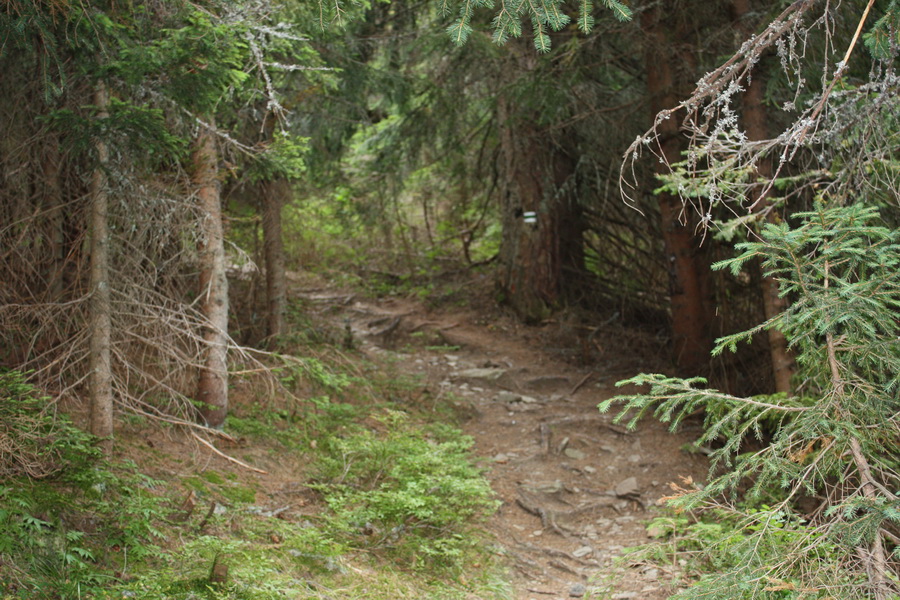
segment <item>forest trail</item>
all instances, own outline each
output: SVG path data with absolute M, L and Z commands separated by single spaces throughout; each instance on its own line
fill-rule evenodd
M 607 359 L 588 366 L 576 366 L 561 359 L 564 349 L 557 348 L 559 323 L 527 328 L 495 310 L 429 310 L 418 302 L 402 299 L 375 301 L 319 290 L 295 291 L 312 304 L 312 310 L 328 317 L 335 326 L 351 329 L 355 348 L 376 361 L 386 360 L 402 373 L 417 378 L 421 386 L 420 401 L 441 397 L 458 407 L 464 431 L 475 439 L 475 450 L 502 505 L 487 526 L 510 565 L 516 600 L 591 597 L 592 588 L 614 599 L 658 600 L 670 595 L 678 564 L 668 570 L 641 564 L 613 563 L 623 549 L 648 542 L 645 522 L 653 516 L 658 499 L 672 493 L 668 484 L 684 476 L 703 481 L 707 467 L 706 457 L 681 450 L 696 438 L 696 430 L 671 434 L 660 424 L 648 419 L 632 432 L 612 423 L 612 416 L 599 414 L 597 403 L 617 393 L 615 382 L 639 371 L 640 358 L 622 355 L 629 349 L 622 339 L 605 339 Z

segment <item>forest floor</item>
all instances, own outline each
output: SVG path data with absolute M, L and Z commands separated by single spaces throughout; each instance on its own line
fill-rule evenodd
M 598 403 L 620 392 L 614 382 L 644 371 L 658 371 L 662 366 L 637 333 L 612 325 L 586 329 L 553 319 L 532 328 L 517 323 L 476 290 L 461 288 L 465 302 L 443 302 L 436 309 L 414 300 L 395 298 L 374 300 L 331 290 L 298 286 L 294 291 L 308 302 L 311 309 L 342 328 L 351 327 L 355 348 L 376 363 L 381 361 L 419 381 L 419 399 L 445 399 L 457 407 L 464 431 L 475 439 L 475 450 L 501 505 L 488 524 L 489 531 L 508 558 L 516 600 L 584 597 L 653 600 L 665 598 L 677 587 L 679 565 L 676 560 L 668 569 L 619 558 L 625 549 L 649 542 L 646 523 L 656 515 L 658 499 L 673 493 L 670 483 L 684 485 L 683 477 L 702 482 L 709 466 L 704 455 L 687 451 L 699 432 L 688 428 L 675 433 L 649 418 L 632 431 L 613 423 L 613 415 L 598 412 Z
M 513 600 L 552 600 L 569 598 L 663 600 L 682 582 L 677 556 L 665 567 L 623 557 L 626 549 L 650 542 L 646 524 L 659 514 L 658 499 L 673 493 L 670 483 L 684 485 L 682 477 L 703 482 L 708 466 L 705 455 L 689 451 L 700 430 L 689 424 L 675 434 L 649 418 L 631 432 L 597 409 L 598 403 L 628 389 L 616 389 L 615 382 L 642 372 L 664 372 L 663 347 L 652 333 L 636 331 L 608 319 L 598 326 L 584 326 L 571 317 L 560 317 L 536 326 L 524 326 L 495 305 L 488 281 L 475 277 L 457 283 L 453 292 L 420 301 L 411 296 L 372 297 L 313 276 L 291 276 L 291 299 L 312 326 L 322 331 L 333 348 L 341 348 L 350 332 L 354 350 L 341 352 L 347 368 L 407 381 L 400 403 L 415 403 L 418 413 L 436 410 L 436 418 L 449 418 L 474 440 L 474 451 L 501 505 L 485 526 L 511 581 Z M 281 540 L 280 523 L 305 523 L 325 510 L 320 495 L 308 486 L 310 459 L 302 452 L 283 452 L 276 441 L 232 431 L 233 442 L 216 440 L 217 454 L 198 442 L 197 436 L 125 421 L 117 433 L 119 457 L 135 461 L 153 478 L 177 483 L 189 506 L 185 523 L 208 536 L 243 536 L 243 531 L 271 527 L 269 538 Z M 232 394 L 234 416 L 250 424 L 269 401 L 248 379 L 235 378 Z M 242 505 L 229 495 L 249 489 Z M 224 455 L 238 459 L 258 470 L 243 469 Z M 270 525 L 251 509 L 263 515 L 277 515 Z M 358 597 L 349 588 L 341 597 Z M 483 600 L 470 592 L 466 598 Z

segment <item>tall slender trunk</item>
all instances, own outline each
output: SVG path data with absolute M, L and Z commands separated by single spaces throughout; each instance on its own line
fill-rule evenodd
M 193 181 L 200 209 L 200 219 L 201 241 L 199 249 L 200 271 L 199 279 L 200 309 L 207 321 L 202 336 L 206 345 L 204 362 L 200 370 L 196 398 L 201 403 L 200 416 L 209 427 L 220 428 L 224 425 L 228 407 L 227 336 L 228 326 L 228 286 L 225 269 L 224 235 L 218 169 L 218 158 L 213 131 L 202 129 L 195 140 L 192 153 L 193 169 Z
M 272 340 L 283 333 L 287 302 L 284 247 L 282 231 L 282 212 L 284 204 L 290 199 L 291 183 L 285 178 L 280 176 L 273 180 L 261 182 L 262 200 L 262 223 L 264 247 L 267 305 L 267 339 Z
M 52 302 L 57 302 L 61 300 L 64 289 L 65 240 L 62 189 L 62 158 L 60 152 L 59 141 L 55 133 L 47 142 L 45 151 L 42 157 L 42 203 L 48 215 L 47 231 L 48 249 L 49 258 L 46 278 L 47 282 L 48 299 Z
M 766 82 L 764 67 L 758 64 L 742 96 L 742 110 L 744 126 L 749 140 L 756 141 L 768 139 L 767 116 L 764 101 Z M 775 329 L 768 329 L 769 349 L 775 383 L 775 391 L 789 394 L 792 390 L 792 378 L 796 371 L 796 364 L 783 333 Z M 762 276 L 761 289 L 765 318 L 770 319 L 785 311 L 788 307 L 788 299 L 779 296 L 779 286 L 774 278 Z M 745 39 L 754 33 L 754 28 L 747 20 L 747 16 L 750 12 L 750 0 L 732 0 L 732 10 L 738 27 Z M 766 211 L 766 219 L 773 223 L 778 217 L 770 209 L 769 201 L 758 189 L 749 199 L 757 211 Z M 773 175 L 774 171 L 771 158 L 765 157 L 756 164 L 757 175 L 764 180 L 769 180 Z
M 111 299 L 109 274 L 108 183 L 106 171 L 109 156 L 106 144 L 99 139 L 94 143 L 98 161 L 93 170 L 90 185 L 91 208 L 90 235 L 91 244 L 90 265 L 90 285 L 89 322 L 90 332 L 89 355 L 90 430 L 92 434 L 102 439 L 101 444 L 104 453 L 109 454 L 112 448 L 113 422 L 113 400 L 111 366 Z M 97 118 L 102 120 L 108 117 L 108 93 L 104 82 L 97 82 L 93 101 L 98 108 Z
M 662 233 L 669 272 L 669 285 L 674 357 L 678 370 L 688 374 L 696 374 L 707 370 L 713 341 L 712 330 L 713 313 L 710 286 L 708 261 L 700 249 L 700 239 L 695 236 L 692 221 L 693 216 L 677 195 L 662 192 L 658 197 Z M 645 61 L 651 112 L 653 118 L 661 110 L 675 106 L 679 100 L 679 91 L 689 92 L 695 75 L 693 66 L 696 62 L 689 46 L 685 25 L 671 26 L 664 18 L 679 18 L 670 2 L 662 2 L 663 6 L 646 10 L 640 18 L 645 40 Z M 680 161 L 684 143 L 680 137 L 677 119 L 672 118 L 662 122 L 658 128 L 660 148 L 667 162 L 674 163 Z M 657 173 L 666 173 L 666 164 L 657 164 Z

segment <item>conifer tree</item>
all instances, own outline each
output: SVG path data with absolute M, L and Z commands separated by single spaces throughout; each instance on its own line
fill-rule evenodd
M 692 214 L 684 212 L 681 201 L 677 194 L 665 191 L 658 195 L 661 231 L 665 246 L 664 251 L 669 274 L 669 290 L 674 361 L 684 374 L 706 373 L 712 342 L 712 325 L 714 318 L 710 285 L 709 261 L 695 234 L 696 224 Z M 674 10 L 677 3 L 670 2 L 647 8 L 641 15 L 641 25 L 645 38 L 645 62 L 647 74 L 647 89 L 652 116 L 676 103 L 689 92 L 697 62 L 694 47 L 682 41 L 691 36 L 692 18 Z M 658 173 L 665 172 L 667 162 L 678 161 L 685 144 L 679 134 L 677 121 L 670 120 L 659 123 L 659 151 L 665 160 L 655 165 Z
M 109 161 L 109 152 L 105 141 L 100 139 L 95 142 L 96 164 L 93 169 L 91 183 L 90 235 L 91 239 L 90 266 L 90 357 L 89 361 L 90 377 L 90 430 L 93 435 L 104 439 L 104 449 L 109 453 L 113 431 L 113 402 L 111 352 L 111 289 L 109 261 L 109 194 L 106 171 Z M 108 119 L 108 91 L 102 79 L 95 84 L 94 102 L 97 108 L 97 120 Z
M 706 547 L 706 555 L 717 568 L 674 598 L 770 598 L 777 592 L 823 597 L 890 599 L 900 593 L 897 553 L 900 546 L 900 439 L 897 419 L 900 414 L 900 328 L 896 317 L 900 301 L 900 246 L 897 178 L 885 175 L 894 168 L 900 109 L 894 65 L 900 45 L 879 43 L 896 37 L 897 3 L 890 3 L 872 26 L 873 2 L 843 4 L 841 13 L 823 11 L 813 3 L 793 3 L 761 33 L 747 41 L 729 61 L 703 78 L 691 98 L 661 114 L 656 123 L 686 110 L 685 125 L 693 135 L 693 145 L 671 179 L 670 189 L 681 193 L 687 206 L 715 207 L 728 203 L 748 215 L 736 214 L 739 226 L 758 219 L 745 195 L 748 186 L 757 186 L 759 160 L 770 156 L 776 168 L 762 188 L 767 191 L 788 191 L 791 201 L 807 200 L 811 209 L 795 211 L 784 220 L 760 224 L 758 236 L 748 227 L 748 240 L 735 245 L 739 255 L 715 265 L 736 274 L 757 259 L 791 305 L 747 331 L 719 339 L 713 353 L 732 351 L 771 327 L 783 333 L 796 357 L 801 385 L 797 396 L 737 397 L 705 387 L 705 380 L 642 374 L 620 384 L 647 386 L 649 390 L 603 402 L 600 410 L 625 405 L 618 417 L 632 425 L 649 413 L 675 427 L 691 415 L 704 412 L 704 431 L 697 444 L 711 446 L 713 463 L 707 484 L 682 486 L 669 504 L 693 518 L 733 523 L 733 533 Z M 789 96 L 808 99 L 802 106 L 789 99 L 780 108 L 791 117 L 783 133 L 766 141 L 749 140 L 739 128 L 732 102 L 763 53 L 774 46 L 793 86 Z M 802 63 L 790 40 L 806 39 L 806 53 L 822 52 L 827 59 L 821 88 L 796 74 Z M 853 51 L 865 30 L 872 62 Z M 725 231 L 736 223 L 717 223 Z
M 37 383 L 51 386 L 60 394 L 72 394 L 97 365 L 108 365 L 106 384 L 91 385 L 91 390 L 106 390 L 102 404 L 109 407 L 113 396 L 122 407 L 182 422 L 192 409 L 189 398 L 196 395 L 198 359 L 212 354 L 220 360 L 204 373 L 217 373 L 220 390 L 227 390 L 224 354 L 228 344 L 225 281 L 221 214 L 211 201 L 221 180 L 218 157 L 208 151 L 217 143 L 231 152 L 255 153 L 226 129 L 209 129 L 216 120 L 230 125 L 239 108 L 242 85 L 257 82 L 246 74 L 257 65 L 267 69 L 264 46 L 252 57 L 249 31 L 266 29 L 272 6 L 266 2 L 172 2 L 153 5 L 142 11 L 125 10 L 122 5 L 98 0 L 80 3 L 8 2 L 0 10 L 0 31 L 6 41 L 0 53 L 9 100 L 3 101 L 10 114 L 23 115 L 8 132 L 7 144 L 16 154 L 4 154 L 3 161 L 19 160 L 23 180 L 47 181 L 38 188 L 48 210 L 33 210 L 31 197 L 5 185 L 0 200 L 3 274 L 13 284 L 4 290 L 0 319 L 4 323 L 1 347 L 5 364 L 31 370 Z M 79 240 L 91 222 L 83 199 L 103 194 L 88 194 L 82 182 L 92 173 L 107 180 L 95 190 L 107 193 L 108 237 L 95 219 L 93 242 L 107 241 L 108 275 L 103 275 L 100 248 L 84 254 Z M 204 251 L 218 245 L 209 282 L 216 282 L 214 310 L 206 318 L 195 309 L 196 285 L 187 284 L 185 274 L 198 254 L 185 246 L 193 238 Z M 198 175 L 210 218 L 198 219 L 198 206 L 187 201 L 192 186 L 184 176 L 189 141 L 199 129 L 195 156 L 205 158 Z M 75 82 L 85 75 L 105 83 L 109 92 L 108 116 L 100 120 L 84 106 L 96 105 Z M 98 334 L 108 329 L 92 325 L 93 315 L 101 315 L 101 299 L 111 322 L 106 342 L 88 345 L 89 332 Z M 108 148 L 109 160 L 101 168 L 85 159 L 101 146 Z M 32 107 L 36 89 L 48 107 L 39 122 Z M 111 432 L 111 412 L 93 430 L 106 438 Z M 89 256 L 98 268 L 91 282 L 79 274 L 90 272 L 81 262 Z M 269 32 L 299 46 L 299 38 L 272 27 Z M 46 163 L 21 159 L 34 146 L 33 156 L 48 156 Z M 35 241 L 26 247 L 12 241 L 21 236 Z M 25 330 L 22 323 L 38 323 L 37 333 Z M 88 284 L 111 294 L 88 293 Z M 40 72 L 38 83 L 24 75 Z M 202 339 L 211 331 L 218 336 L 214 341 Z M 18 78 L 32 83 L 15 87 Z M 102 201 L 92 204 L 102 214 Z M 7 228 L 5 215 L 15 215 Z M 260 83 L 261 96 L 270 91 Z
M 223 216 L 220 190 L 218 156 L 213 132 L 204 128 L 197 135 L 192 153 L 193 171 L 192 181 L 195 187 L 199 210 L 200 228 L 200 270 L 198 286 L 198 294 L 201 300 L 200 309 L 206 320 L 202 337 L 206 345 L 204 360 L 200 368 L 196 398 L 200 404 L 200 412 L 205 423 L 210 427 L 222 428 L 228 409 L 228 365 L 227 360 L 228 338 L 228 285 L 225 268 Z M 214 127 L 214 122 L 209 122 L 210 127 Z
M 749 142 L 756 142 L 769 139 L 768 114 L 765 100 L 767 81 L 767 57 L 756 65 L 741 97 L 741 112 Z M 775 328 L 770 328 L 767 332 L 774 382 L 774 391 L 789 394 L 792 390 L 792 379 L 796 372 L 796 365 L 784 334 Z M 770 277 L 762 277 L 760 284 L 765 318 L 770 319 L 786 309 L 789 301 L 780 291 L 775 281 Z M 758 19 L 751 9 L 755 8 L 749 0 L 733 0 L 732 8 L 737 25 L 744 39 L 749 38 L 755 31 Z M 758 212 L 765 214 L 766 222 L 778 222 L 779 216 L 760 187 L 751 190 L 750 205 Z M 755 168 L 761 181 L 769 180 L 774 175 L 771 157 L 764 157 Z

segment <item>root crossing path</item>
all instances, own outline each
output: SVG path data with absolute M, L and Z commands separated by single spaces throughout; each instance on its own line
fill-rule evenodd
M 464 416 L 463 430 L 472 437 L 501 505 L 488 526 L 510 567 L 516 600 L 547 600 L 586 597 L 651 600 L 664 599 L 673 592 L 679 569 L 677 559 L 666 568 L 620 559 L 623 549 L 648 542 L 646 524 L 656 513 L 657 500 L 672 493 L 668 483 L 688 477 L 700 482 L 706 474 L 706 457 L 684 451 L 698 432 L 670 433 L 660 424 L 648 419 L 633 432 L 613 423 L 611 415 L 600 415 L 596 404 L 616 393 L 615 381 L 640 371 L 640 361 L 625 368 L 616 353 L 583 367 L 560 359 L 565 349 L 557 348 L 559 324 L 528 328 L 498 314 L 432 312 L 413 302 L 402 300 L 373 303 L 348 296 L 339 303 L 341 324 L 357 349 L 377 359 L 391 360 L 404 373 L 418 376 L 429 395 L 451 400 Z M 334 294 L 308 292 L 301 294 L 314 303 L 336 306 Z

